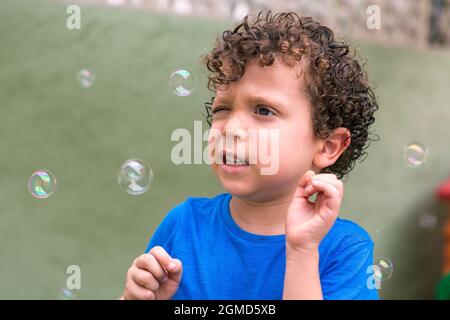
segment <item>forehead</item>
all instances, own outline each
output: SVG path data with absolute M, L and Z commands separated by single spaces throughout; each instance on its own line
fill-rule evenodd
M 271 66 L 260 67 L 254 58 L 246 63 L 244 75 L 238 80 L 233 82 L 226 86 L 218 87 L 216 94 L 216 100 L 231 98 L 238 96 L 246 97 L 257 96 L 266 96 L 271 97 L 277 100 L 282 99 L 286 100 L 293 99 L 304 99 L 305 69 L 307 66 L 305 59 L 290 66 L 284 63 L 281 58 L 277 56 L 274 62 Z M 225 64 L 225 71 L 227 68 L 227 64 Z

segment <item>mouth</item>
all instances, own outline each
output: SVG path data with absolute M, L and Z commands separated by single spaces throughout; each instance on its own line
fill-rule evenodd
M 223 156 L 223 164 L 231 166 L 248 166 L 249 164 L 248 160 L 244 159 L 246 158 L 241 158 L 234 154 L 229 152 L 224 151 Z

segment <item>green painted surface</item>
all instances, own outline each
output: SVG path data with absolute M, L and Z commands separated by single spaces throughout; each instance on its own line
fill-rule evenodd
M 65 286 L 67 265 L 79 265 L 82 273 L 82 289 L 75 294 L 82 299 L 112 299 L 121 295 L 127 269 L 134 258 L 143 251 L 152 232 L 168 210 L 187 196 L 211 196 L 223 190 L 207 165 L 175 166 L 170 160 L 170 152 L 175 143 L 169 139 L 174 128 L 186 128 L 193 132 L 194 120 L 202 120 L 203 102 L 209 100 L 210 94 L 206 89 L 206 73 L 199 63 L 199 56 L 211 46 L 213 41 L 231 23 L 182 17 L 166 17 L 138 11 L 82 6 L 82 30 L 67 30 L 66 25 L 66 5 L 49 1 L 1 0 L 0 14 L 0 298 L 57 299 Z M 371 45 L 361 45 L 361 55 L 368 57 L 369 71 L 381 106 L 374 129 L 382 138 L 371 146 L 368 158 L 357 165 L 345 184 L 346 192 L 342 212 L 343 216 L 355 220 L 370 232 L 376 244 L 376 255 L 390 259 L 394 265 L 393 278 L 382 283 L 381 298 L 431 298 L 440 275 L 441 253 L 440 223 L 445 217 L 445 207 L 433 199 L 434 187 L 450 173 L 450 139 L 450 54 L 442 52 L 416 52 L 403 48 L 388 48 Z M 142 196 L 134 197 L 123 193 L 116 182 L 117 172 L 121 164 L 129 158 L 140 158 L 150 163 L 155 174 L 152 188 Z M 36 169 L 49 169 L 58 179 L 58 189 L 49 199 L 35 200 L 27 190 L 27 179 Z M 192 96 L 182 98 L 173 94 L 168 84 L 170 73 L 179 66 L 187 67 L 197 75 L 198 85 Z M 402 160 L 403 146 L 416 141 L 426 144 L 430 152 L 429 162 L 421 169 L 408 168 Z M 76 83 L 77 71 L 83 68 L 93 70 L 96 76 L 93 86 L 86 90 Z M 420 215 L 432 210 L 439 216 L 438 225 L 432 232 L 419 228 Z

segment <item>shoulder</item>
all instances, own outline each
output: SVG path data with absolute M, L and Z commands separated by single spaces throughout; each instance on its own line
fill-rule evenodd
M 338 219 L 323 240 L 321 244 L 321 268 L 320 270 L 324 299 L 329 300 L 354 299 L 359 300 L 374 299 L 378 299 L 378 292 L 368 284 L 371 277 L 373 258 L 373 251 L 374 245 L 369 233 L 356 223 L 352 221 L 344 219 Z
M 353 221 L 341 218 L 338 218 L 328 233 L 322 241 L 321 245 L 324 249 L 330 253 L 337 254 L 343 251 L 351 248 L 356 245 L 361 246 L 373 247 L 373 241 L 367 231 L 359 225 Z

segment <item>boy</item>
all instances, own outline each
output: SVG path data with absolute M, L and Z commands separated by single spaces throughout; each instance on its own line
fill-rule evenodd
M 248 130 L 276 130 L 279 142 L 277 171 L 272 174 L 261 174 L 262 164 L 259 157 L 255 162 L 249 162 L 249 151 L 237 156 L 235 148 L 220 150 L 213 146 L 212 151 L 216 160 L 210 165 L 227 192 L 211 198 L 189 198 L 171 210 L 156 230 L 144 254 L 136 259 L 128 271 L 123 299 L 378 299 L 377 291 L 368 287 L 373 255 L 373 243 L 369 235 L 355 223 L 337 217 L 343 197 L 343 183 L 339 180 L 352 169 L 355 161 L 362 156 L 369 138 L 368 128 L 374 121 L 373 114 L 379 107 L 360 64 L 351 56 L 347 45 L 334 39 L 333 32 L 310 18 L 300 17 L 293 13 L 261 13 L 251 21 L 247 16 L 233 31 L 225 31 L 211 52 L 203 58 L 210 72 L 208 86 L 216 94 L 211 104 L 206 104 L 211 129 L 233 140 L 238 148 L 249 142 Z M 309 198 L 316 194 L 315 202 Z

